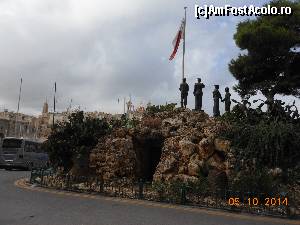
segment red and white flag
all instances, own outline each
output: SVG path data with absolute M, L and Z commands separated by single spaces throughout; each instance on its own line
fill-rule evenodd
M 180 44 L 181 39 L 185 38 L 184 37 L 184 31 L 185 23 L 185 19 L 183 19 L 181 23 L 180 27 L 172 43 L 174 47 L 173 51 L 169 59 L 170 60 L 174 59 L 175 56 L 177 52 L 178 48 Z

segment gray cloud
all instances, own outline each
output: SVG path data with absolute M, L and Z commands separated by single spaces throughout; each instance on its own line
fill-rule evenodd
M 58 110 L 64 110 L 73 98 L 73 105 L 90 110 L 98 110 L 110 112 L 122 112 L 122 104 L 117 105 L 117 99 L 132 94 L 135 103 L 151 101 L 156 104 L 179 101 L 178 85 L 181 79 L 181 48 L 175 60 L 170 62 L 168 58 L 172 50 L 172 41 L 177 30 L 183 14 L 183 7 L 185 2 L 189 7 L 186 41 L 186 73 L 191 88 L 199 75 L 207 85 L 205 92 L 205 110 L 211 113 L 212 104 L 211 93 L 213 84 L 218 83 L 223 87 L 232 85 L 234 80 L 228 71 L 227 65 L 231 58 L 237 56 L 238 51 L 232 39 L 237 22 L 246 18 L 214 18 L 210 20 L 196 20 L 193 14 L 194 4 L 201 4 L 196 1 L 163 1 L 159 0 L 145 1 L 133 0 L 121 1 L 84 1 L 68 0 L 64 1 L 54 0 L 10 0 L 0 1 L 0 34 L 1 38 L 0 47 L 0 106 L 15 111 L 17 103 L 19 79 L 23 76 L 23 87 L 21 107 L 22 112 L 36 114 L 40 112 L 42 104 L 46 98 L 51 102 L 54 81 L 57 81 L 58 93 Z M 189 107 L 193 107 L 193 96 L 190 92 L 189 101 Z M 225 4 L 220 1 L 207 1 L 204 3 Z M 228 1 L 227 4 L 238 4 L 233 1 Z M 252 3 L 248 0 L 242 4 Z

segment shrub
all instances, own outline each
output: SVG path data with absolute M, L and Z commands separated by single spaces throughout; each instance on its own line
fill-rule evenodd
M 198 194 L 202 194 L 202 195 L 207 193 L 210 189 L 209 180 L 208 182 L 208 177 L 204 176 L 200 173 L 196 182 L 190 182 L 189 181 L 188 186 L 190 190 L 190 191 L 194 192 Z
M 270 174 L 266 168 L 260 169 L 256 169 L 252 168 L 250 169 L 244 169 L 240 171 L 233 174 L 230 180 L 229 189 L 233 191 L 244 193 L 255 193 L 260 194 L 262 193 L 267 195 L 272 196 L 278 193 L 279 191 L 279 180 L 275 178 Z
M 91 149 L 94 148 L 97 143 L 99 138 L 107 133 L 109 129 L 109 125 L 106 121 L 97 118 L 85 117 L 83 111 L 78 111 L 70 115 L 67 121 L 61 123 L 55 124 L 51 133 L 46 142 L 44 143 L 43 148 L 48 152 L 51 164 L 55 168 L 62 167 L 64 168 L 64 172 L 68 172 L 73 166 L 75 162 L 80 164 L 80 167 L 84 166 L 88 167 L 88 160 Z
M 294 168 L 299 163 L 300 155 L 299 147 L 300 141 L 300 123 L 299 119 L 295 119 L 285 114 L 282 106 L 277 104 L 273 111 L 263 112 L 261 110 L 242 107 L 240 103 L 234 107 L 231 113 L 224 114 L 221 119 L 224 120 L 230 124 L 229 128 L 221 133 L 220 136 L 230 140 L 232 144 L 232 149 L 237 161 L 237 167 L 242 167 L 241 162 L 247 164 L 251 164 L 255 163 L 255 167 L 262 169 L 264 167 L 273 168 L 280 167 L 285 171 L 289 168 Z
M 163 201 L 165 198 L 165 193 L 166 195 L 165 191 L 166 193 L 167 184 L 161 181 L 156 181 L 152 183 L 152 190 L 158 194 L 158 197 L 160 201 Z
M 179 203 L 182 199 L 181 200 L 182 195 L 182 191 L 186 189 L 188 185 L 185 183 L 181 181 L 171 181 L 167 183 L 162 181 L 155 181 L 157 182 L 153 182 L 152 187 L 153 191 L 157 193 L 160 201 L 166 201 L 166 200 L 170 202 Z
M 178 103 L 169 103 L 171 104 L 161 105 L 151 105 L 147 106 L 146 111 L 149 114 L 154 114 L 160 112 L 169 111 L 173 111 L 175 108 L 177 104 Z
M 265 166 L 272 168 L 279 167 L 284 169 L 295 167 L 299 163 L 300 155 L 299 147 L 300 139 L 300 130 L 299 125 L 284 121 L 262 121 L 255 125 L 245 124 L 234 124 L 227 132 L 223 134 L 226 138 L 231 140 L 232 144 L 232 148 L 236 157 L 238 165 L 239 167 L 242 161 L 247 164 L 255 161 L 256 167 L 261 168 Z

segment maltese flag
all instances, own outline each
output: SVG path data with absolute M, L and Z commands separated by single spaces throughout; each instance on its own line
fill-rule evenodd
M 181 23 L 180 27 L 172 43 L 174 47 L 173 51 L 169 59 L 170 60 L 174 59 L 175 56 L 177 52 L 178 48 L 180 44 L 181 39 L 185 38 L 184 37 L 184 32 L 185 20 L 183 19 Z

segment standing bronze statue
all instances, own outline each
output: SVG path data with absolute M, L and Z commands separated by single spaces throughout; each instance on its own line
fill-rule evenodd
M 195 83 L 194 87 L 194 91 L 193 93 L 195 97 L 195 110 L 200 111 L 202 110 L 202 102 L 203 90 L 201 89 L 205 88 L 205 86 L 202 82 L 201 84 L 201 78 L 197 78 L 198 82 L 196 83 Z
M 179 89 L 181 92 L 181 105 L 182 109 L 183 107 L 186 108 L 187 104 L 187 98 L 189 90 L 189 86 L 186 82 L 186 78 L 183 78 L 183 82 L 180 84 L 180 88 Z
M 214 105 L 213 108 L 213 116 L 215 117 L 220 116 L 219 102 L 220 98 L 222 101 L 222 97 L 219 91 L 219 85 L 215 85 L 215 88 L 213 92 Z
M 223 100 L 221 101 L 224 102 L 225 102 L 225 112 L 230 112 L 231 98 L 230 100 L 231 94 L 229 93 L 229 89 L 227 86 L 225 89 L 225 96 Z

